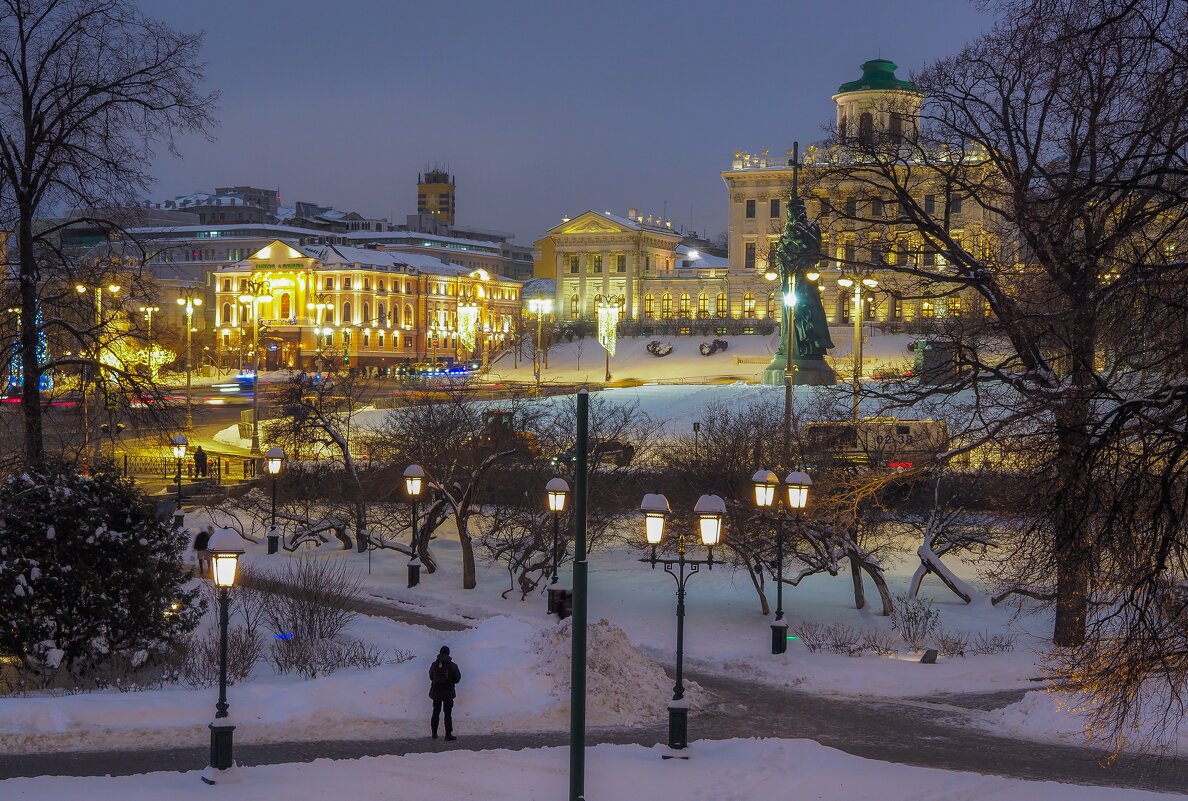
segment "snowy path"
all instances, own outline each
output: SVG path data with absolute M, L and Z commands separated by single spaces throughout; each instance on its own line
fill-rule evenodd
M 692 677 L 718 698 L 705 712 L 690 717 L 691 740 L 767 737 L 806 738 L 860 757 L 916 766 L 965 771 L 1026 779 L 1180 792 L 1188 785 L 1188 759 L 1123 756 L 1106 769 L 1099 765 L 1102 752 L 1073 746 L 1036 743 L 998 736 L 978 729 L 975 721 L 983 708 L 1015 701 L 1020 693 L 963 694 L 939 703 L 917 699 L 892 700 L 830 696 L 735 681 L 718 676 L 700 674 Z M 380 740 L 343 740 L 258 744 L 240 740 L 236 746 L 237 760 L 244 765 L 308 762 L 320 758 L 343 759 L 452 750 L 520 749 L 567 745 L 568 735 L 564 731 L 487 735 L 460 730 L 458 742 L 450 745 L 424 737 Z M 187 771 L 205 764 L 208 749 L 204 746 L 151 750 L 11 755 L 0 755 L 0 779 L 42 775 L 129 775 L 153 771 Z M 590 730 L 587 743 L 633 743 L 648 746 L 663 742 L 667 736 L 663 720 L 652 726 L 630 729 Z

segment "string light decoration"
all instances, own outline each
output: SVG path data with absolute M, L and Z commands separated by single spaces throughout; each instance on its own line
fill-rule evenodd
M 617 327 L 619 316 L 617 305 L 602 303 L 597 307 L 598 340 L 610 356 L 614 356 L 616 351 Z
M 460 303 L 457 308 L 459 333 L 459 340 L 464 351 L 470 352 L 474 350 L 476 344 L 480 309 L 477 304 L 464 304 Z

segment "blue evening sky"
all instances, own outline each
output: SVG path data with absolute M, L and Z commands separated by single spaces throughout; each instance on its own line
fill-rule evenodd
M 162 153 L 155 164 L 154 200 L 235 183 L 280 188 L 283 203 L 305 200 L 397 220 L 415 211 L 415 177 L 429 165 L 447 165 L 458 181 L 458 223 L 515 232 L 518 242 L 529 243 L 565 216 L 593 208 L 623 214 L 630 207 L 659 215 L 666 208 L 674 223 L 714 236 L 726 229 L 726 195 L 720 176 L 735 150 L 783 152 L 797 137 L 804 143 L 818 139 L 832 115 L 831 95 L 840 83 L 859 77 L 861 61 L 881 56 L 896 61 L 902 78 L 988 29 L 992 21 L 963 0 L 757 0 L 648 0 L 575 3 L 562 0 L 201 0 L 141 0 L 144 10 L 184 30 L 205 30 L 209 86 L 222 92 L 215 141 L 184 139 L 181 160 Z

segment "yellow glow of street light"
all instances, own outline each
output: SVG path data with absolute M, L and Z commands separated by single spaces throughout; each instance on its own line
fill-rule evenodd
M 854 282 L 852 279 L 845 275 L 838 278 L 838 285 L 845 288 L 853 287 Z
M 789 508 L 796 509 L 803 509 L 807 506 L 810 489 L 813 483 L 811 478 L 807 473 L 796 471 L 788 474 L 785 480 Z
M 714 495 L 702 495 L 695 506 L 694 510 L 698 517 L 701 538 L 703 545 L 712 548 L 720 543 L 723 519 L 725 513 L 725 504 L 721 497 Z
M 752 479 L 756 505 L 760 508 L 768 508 L 775 502 L 775 493 L 778 481 L 777 477 L 774 472 L 764 469 L 756 472 Z

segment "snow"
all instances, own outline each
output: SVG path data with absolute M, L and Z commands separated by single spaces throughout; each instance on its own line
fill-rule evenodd
M 735 739 L 720 741 L 694 741 L 686 751 L 689 760 L 663 760 L 664 746 L 601 745 L 586 749 L 585 798 L 591 801 L 627 801 L 640 798 L 738 801 L 763 798 L 838 799 L 898 801 L 925 799 L 961 799 L 965 801 L 1151 801 L 1181 797 L 1133 789 L 1025 781 L 1000 777 L 906 766 L 863 759 L 804 740 Z M 215 793 L 225 801 L 260 801 L 266 798 L 305 801 L 339 798 L 374 801 L 399 797 L 403 801 L 549 801 L 567 797 L 569 782 L 569 752 L 567 748 L 441 752 L 238 768 L 214 790 L 199 780 L 199 766 L 187 773 L 163 772 L 123 777 L 45 777 L 0 781 L 0 796 L 17 801 L 82 798 L 92 801 L 142 801 L 208 799 Z

